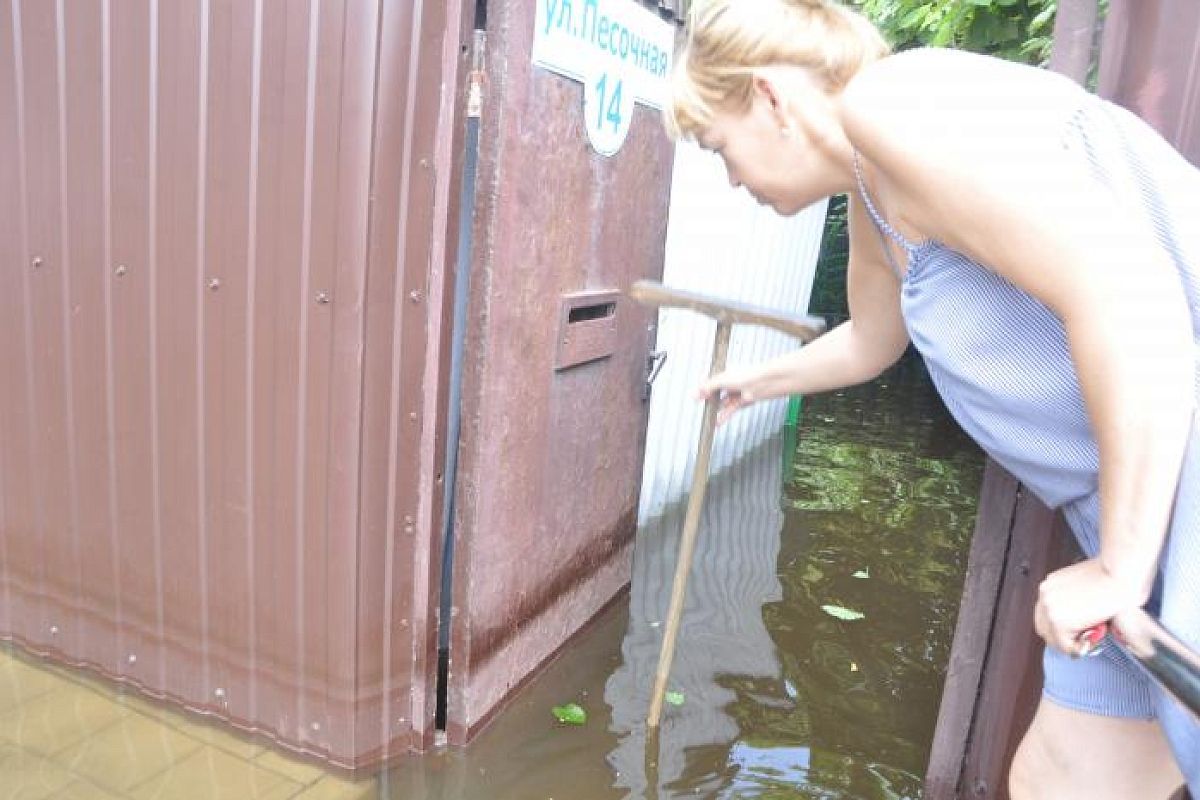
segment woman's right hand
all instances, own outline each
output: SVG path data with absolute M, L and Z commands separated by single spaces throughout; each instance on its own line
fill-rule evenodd
M 737 411 L 758 401 L 751 387 L 752 383 L 749 376 L 732 371 L 725 371 L 710 378 L 699 386 L 696 393 L 697 399 L 706 401 L 714 397 L 719 400 L 717 422 L 718 426 L 729 420 Z

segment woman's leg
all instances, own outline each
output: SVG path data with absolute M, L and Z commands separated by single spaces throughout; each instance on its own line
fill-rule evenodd
M 1030 727 L 1017 750 L 1009 777 L 1011 800 L 1168 800 L 1184 781 L 1160 726 L 1154 721 L 1103 716 L 1066 708 L 1043 697 Z

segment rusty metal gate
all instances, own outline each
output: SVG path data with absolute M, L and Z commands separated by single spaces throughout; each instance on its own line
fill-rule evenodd
M 644 390 L 653 316 L 618 293 L 636 278 L 661 276 L 672 151 L 655 112 L 638 107 L 625 145 L 609 159 L 590 150 L 584 128 L 582 87 L 530 64 L 536 0 L 489 3 L 470 305 L 463 389 L 463 421 L 456 526 L 447 716 L 447 732 L 452 742 L 464 742 L 526 677 L 629 582 L 646 415 Z

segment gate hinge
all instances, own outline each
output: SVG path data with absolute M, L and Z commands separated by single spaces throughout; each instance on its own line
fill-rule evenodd
M 486 81 L 486 73 L 484 69 L 484 57 L 486 50 L 486 30 L 474 30 L 471 59 L 471 70 L 468 77 L 467 114 L 469 118 L 480 118 L 482 109 L 484 85 Z

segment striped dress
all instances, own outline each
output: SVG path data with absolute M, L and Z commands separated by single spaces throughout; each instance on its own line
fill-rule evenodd
M 985 450 L 1049 506 L 1061 509 L 1086 555 L 1095 556 L 1099 551 L 1098 448 L 1090 426 L 1062 323 L 1043 303 L 961 254 L 935 241 L 909 242 L 877 212 L 859 170 L 859 192 L 881 235 L 892 238 L 907 253 L 908 269 L 901 273 L 901 309 L 907 329 L 949 411 Z M 1162 248 L 1175 263 L 1193 314 L 1193 336 L 1200 345 L 1200 173 L 1143 121 L 1115 105 L 1081 93 L 1081 103 L 1061 132 L 1064 157 L 1081 159 L 1098 191 L 1107 192 L 1151 231 L 1146 246 Z M 1096 658 L 1072 659 L 1047 647 L 1044 659 L 1046 695 L 1060 705 L 1101 714 L 1161 721 L 1194 796 L 1200 797 L 1200 727 L 1188 712 L 1160 692 L 1138 666 L 1112 647 Z M 1196 425 L 1186 454 L 1174 513 L 1150 610 L 1191 648 L 1200 652 L 1200 427 Z M 1137 281 L 1136 264 L 1130 264 L 1129 281 Z

